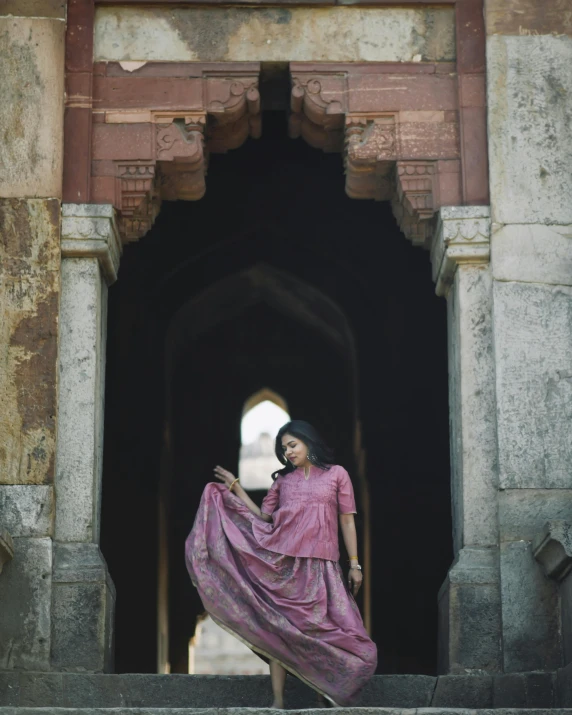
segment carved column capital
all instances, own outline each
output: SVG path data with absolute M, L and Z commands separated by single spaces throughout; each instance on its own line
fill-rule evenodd
M 122 246 L 114 208 L 110 205 L 84 204 L 62 204 L 61 254 L 63 258 L 77 257 L 90 258 L 97 258 L 108 286 L 117 279 Z
M 436 228 L 433 238 L 431 248 L 431 258 L 433 278 L 436 283 L 436 291 L 438 295 L 445 295 L 453 281 L 455 272 L 459 264 L 487 264 L 490 259 L 490 236 L 491 230 L 490 207 L 486 206 L 450 206 L 439 209 Z

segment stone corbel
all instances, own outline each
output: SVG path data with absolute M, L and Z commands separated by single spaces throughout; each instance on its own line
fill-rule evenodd
M 534 556 L 543 567 L 546 576 L 561 581 L 572 571 L 572 524 L 561 520 L 555 520 L 546 523 L 541 533 L 533 539 L 532 548 Z
M 344 161 L 346 176 L 346 193 L 350 198 L 384 200 L 391 200 L 394 186 L 393 168 L 398 155 L 397 146 L 397 118 L 395 114 L 388 114 L 375 116 L 355 114 L 348 114 L 345 119 L 345 142 Z
M 97 204 L 64 204 L 62 206 L 61 253 L 63 258 L 81 257 L 98 259 L 102 273 L 108 285 L 116 281 L 122 249 L 122 244 L 113 206 Z
M 321 76 L 292 76 L 291 105 L 291 114 L 289 118 L 289 137 L 294 138 L 302 137 L 311 146 L 327 152 L 342 152 L 344 145 L 344 125 L 347 108 L 345 87 L 347 79 L 342 75 L 333 74 Z
M 14 554 L 14 544 L 12 538 L 10 534 L 7 530 L 0 528 L 0 572 L 1 574 L 4 565 L 13 558 Z
M 92 163 L 94 189 L 92 201 L 113 204 L 118 212 L 118 224 L 123 242 L 135 241 L 149 231 L 159 211 L 161 200 L 198 200 L 205 194 L 209 153 L 224 153 L 241 145 L 249 137 L 258 138 L 261 133 L 261 106 L 258 85 L 259 66 L 241 66 L 223 70 L 194 68 L 184 79 L 189 108 L 181 107 L 181 79 L 176 82 L 176 96 L 169 96 L 169 79 L 164 92 L 148 97 L 148 107 L 128 108 L 135 87 L 129 90 L 124 84 L 114 85 L 114 77 L 121 76 L 121 82 L 132 81 L 122 76 L 123 69 L 107 64 L 102 70 L 96 114 L 97 135 L 102 139 L 96 146 Z M 122 97 L 116 92 L 118 86 L 126 93 L 126 108 L 121 107 Z M 129 147 L 130 160 L 123 160 L 125 145 Z M 175 105 L 176 109 L 161 109 L 162 104 L 167 107 Z M 147 65 L 145 70 L 154 71 L 153 66 Z
M 437 194 L 438 189 L 437 162 L 433 161 L 397 161 L 395 169 L 395 190 L 392 199 L 392 210 L 400 228 L 405 235 L 414 245 L 428 248 L 433 232 L 433 219 L 435 212 L 439 208 Z
M 441 295 L 446 295 L 453 281 L 455 272 L 460 264 L 487 264 L 490 259 L 490 235 L 491 229 L 490 210 L 489 206 L 449 206 L 440 208 L 437 218 L 437 224 L 431 246 L 431 259 L 433 278 L 436 284 L 436 294 Z
M 342 152 L 346 177 L 346 194 L 352 198 L 391 201 L 393 211 L 401 230 L 412 243 L 426 248 L 430 247 L 437 212 L 442 205 L 453 206 L 462 202 L 458 117 L 451 100 L 455 89 L 441 67 L 423 68 L 425 80 L 435 91 L 428 103 L 419 93 L 420 67 L 416 65 L 382 63 L 371 65 L 352 63 L 319 66 L 311 63 L 291 63 L 291 113 L 288 132 L 292 138 L 302 137 L 312 146 L 327 152 Z

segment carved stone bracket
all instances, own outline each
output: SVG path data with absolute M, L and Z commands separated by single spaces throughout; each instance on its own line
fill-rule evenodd
M 396 114 L 379 115 L 375 117 L 354 114 L 345 116 L 345 143 L 344 160 L 346 175 L 346 193 L 352 198 L 366 198 L 378 200 L 390 200 L 393 192 L 393 166 L 398 154 L 396 132 Z
M 326 67 L 293 63 L 289 133 L 292 138 L 303 137 L 311 146 L 330 152 L 342 152 L 346 177 L 346 194 L 352 198 L 391 201 L 394 214 L 402 231 L 414 244 L 429 248 L 434 228 L 436 211 L 443 205 L 456 205 L 462 202 L 458 117 L 454 81 L 439 66 L 434 68 L 412 64 L 344 65 Z M 419 90 L 421 79 L 430 91 L 422 94 Z
M 289 120 L 289 137 L 294 138 L 302 137 L 313 147 L 321 149 L 326 152 L 339 152 L 343 150 L 344 140 L 344 123 L 347 107 L 344 101 L 345 95 L 345 77 L 336 75 L 327 75 L 319 77 L 308 76 L 293 77 L 293 84 L 291 94 L 291 114 Z
M 394 215 L 400 228 L 407 238 L 415 245 L 429 248 L 433 227 L 433 217 L 438 204 L 438 199 L 436 195 L 437 162 L 431 161 L 398 161 L 395 167 L 394 184 L 395 188 L 391 203 Z
M 433 277 L 436 284 L 436 294 L 445 296 L 453 281 L 455 272 L 459 264 L 487 264 L 490 259 L 490 235 L 491 231 L 490 208 L 486 206 L 454 206 L 441 208 L 438 214 L 437 224 L 431 247 L 431 258 Z
M 118 221 L 123 242 L 135 241 L 149 231 L 159 211 L 161 200 L 198 200 L 205 194 L 209 153 L 222 153 L 238 147 L 250 136 L 256 138 L 261 135 L 260 100 L 258 85 L 259 65 L 254 63 L 239 63 L 218 72 L 215 66 L 209 65 L 203 69 L 179 63 L 170 66 L 148 63 L 140 70 L 141 74 L 125 72 L 113 62 L 100 67 L 102 76 L 96 86 L 98 95 L 94 117 L 94 147 L 92 167 L 92 201 L 113 204 L 119 213 Z M 141 86 L 146 89 L 146 96 L 139 99 Z

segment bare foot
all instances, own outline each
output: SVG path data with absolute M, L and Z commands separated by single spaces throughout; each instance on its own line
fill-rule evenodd
M 284 702 L 283 700 L 279 700 L 275 698 L 273 701 L 272 705 L 270 707 L 273 709 L 284 709 Z

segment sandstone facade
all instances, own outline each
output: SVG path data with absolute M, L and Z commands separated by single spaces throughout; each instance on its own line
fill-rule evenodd
M 479 687 L 492 689 L 492 679 L 536 671 L 550 675 L 563 705 L 570 705 L 567 667 L 572 659 L 572 598 L 570 528 L 572 497 L 572 138 L 572 13 L 562 0 L 496 0 L 409 4 L 277 3 L 277 7 L 180 3 L 91 3 L 86 0 L 38 0 L 22 5 L 9 0 L 0 9 L 0 54 L 6 63 L 0 119 L 3 138 L 0 177 L 0 572 L 0 671 L 112 672 L 115 589 L 99 547 L 103 474 L 108 288 L 117 281 L 123 247 L 144 238 L 160 215 L 161 201 L 197 201 L 205 195 L 212 172 L 224 170 L 224 160 L 208 162 L 261 135 L 263 109 L 281 110 L 288 116 L 284 131 L 327 153 L 337 154 L 348 197 L 389 202 L 404 239 L 428 253 L 437 294 L 447 302 L 452 531 L 454 560 L 439 593 L 439 673 L 481 676 Z M 355 459 L 367 495 L 367 463 L 356 420 Z M 266 92 L 278 74 L 288 82 L 286 98 Z M 310 324 L 315 318 L 299 299 L 296 309 Z M 369 622 L 377 594 L 369 592 L 365 604 Z M 278 285 L 271 299 L 279 303 L 285 290 Z

